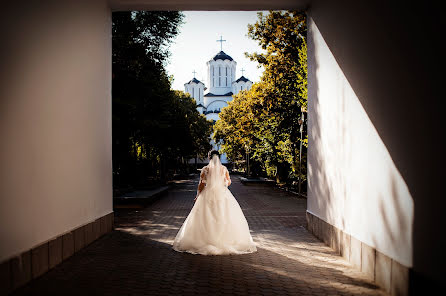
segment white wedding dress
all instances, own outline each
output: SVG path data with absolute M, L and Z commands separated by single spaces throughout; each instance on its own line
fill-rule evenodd
M 193 254 L 212 255 L 239 254 L 251 253 L 257 251 L 256 246 L 252 239 L 247 221 L 238 203 L 228 188 L 231 182 L 227 168 L 222 165 L 218 156 L 214 155 L 208 166 L 204 167 L 200 175 L 200 182 L 205 183 L 205 187 L 198 196 L 196 201 L 191 211 L 179 231 L 173 243 L 173 249 L 180 252 L 188 252 Z

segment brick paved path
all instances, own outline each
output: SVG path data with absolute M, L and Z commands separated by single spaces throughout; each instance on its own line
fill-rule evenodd
M 243 210 L 248 221 L 254 240 L 258 246 L 258 252 L 246 255 L 206 256 L 177 253 L 171 249 L 171 245 L 178 230 L 192 207 L 198 180 L 177 182 L 165 197 L 145 209 L 116 209 L 115 230 L 94 242 L 43 276 L 17 291 L 14 295 L 387 295 L 366 279 L 364 274 L 351 268 L 349 264 L 304 229 L 306 200 L 272 187 L 261 185 L 243 186 L 234 175 L 233 183 L 230 188 Z

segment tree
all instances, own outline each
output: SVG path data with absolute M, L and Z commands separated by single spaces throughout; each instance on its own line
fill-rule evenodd
M 248 36 L 257 41 L 265 52 L 261 53 L 245 53 L 250 59 L 256 61 L 265 69 L 259 83 L 254 84 L 250 90 L 234 97 L 234 101 L 222 110 L 220 117 L 222 121 L 215 126 L 215 137 L 224 142 L 223 149 L 231 160 L 236 158 L 247 141 L 251 143 L 252 158 L 260 163 L 265 173 L 270 176 L 274 176 L 279 182 L 295 180 L 297 178 L 304 179 L 306 170 L 305 156 L 299 162 L 300 144 L 307 146 L 306 128 L 300 136 L 300 126 L 305 123 L 302 110 L 306 110 L 307 102 L 306 28 L 306 17 L 303 12 L 295 11 L 271 11 L 268 15 L 258 14 L 258 21 L 253 25 L 248 25 Z
M 179 12 L 147 11 L 138 12 L 115 12 L 112 19 L 113 23 L 113 85 L 112 89 L 113 111 L 113 168 L 116 184 L 127 184 L 146 183 L 149 178 L 164 179 L 168 177 L 169 170 L 174 169 L 183 158 L 192 157 L 208 148 L 204 143 L 210 133 L 211 125 L 196 109 L 195 101 L 184 93 L 171 90 L 171 77 L 168 77 L 164 68 L 169 56 L 168 47 L 173 38 L 178 34 L 183 15 Z

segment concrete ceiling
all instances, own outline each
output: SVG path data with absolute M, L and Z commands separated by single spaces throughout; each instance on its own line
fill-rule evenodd
M 109 0 L 110 6 L 114 11 L 125 10 L 200 10 L 204 11 L 221 10 L 230 10 L 234 11 L 241 10 L 268 10 L 297 9 L 299 10 L 308 8 L 308 6 L 311 0 Z

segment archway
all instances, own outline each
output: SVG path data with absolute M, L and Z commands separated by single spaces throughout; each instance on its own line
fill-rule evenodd
M 1 134 L 3 140 L 1 158 L 3 166 L 1 170 L 2 179 L 1 224 L 9 226 L 2 235 L 1 264 L 5 280 L 4 289 L 9 291 L 14 284 L 11 276 L 17 256 L 44 263 L 33 272 L 37 276 L 48 268 L 53 243 L 58 246 L 55 250 L 62 250 L 64 240 L 75 249 L 75 228 L 84 227 L 84 239 L 89 227 L 101 230 L 101 221 L 111 212 L 111 199 L 110 60 L 110 9 L 280 9 L 309 7 L 310 13 L 333 56 L 358 98 L 407 186 L 414 202 L 412 266 L 395 266 L 402 269 L 402 288 L 406 291 L 408 277 L 416 285 L 420 279 L 428 286 L 441 282 L 444 259 L 444 242 L 434 230 L 443 228 L 442 211 L 444 206 L 443 191 L 441 184 L 443 158 L 437 158 L 445 149 L 441 119 L 440 97 L 442 93 L 437 58 L 442 48 L 435 36 L 437 29 L 444 26 L 435 7 L 421 7 L 416 11 L 382 2 L 365 7 L 353 1 L 330 2 L 326 1 L 285 1 L 265 2 L 251 1 L 226 3 L 219 1 L 190 1 L 186 3 L 174 1 L 153 2 L 99 1 L 92 3 L 67 1 L 59 4 L 27 4 L 22 11 L 24 17 L 14 21 L 11 14 L 2 18 L 2 40 L 7 40 L 7 51 L 1 55 L 3 63 L 2 71 Z M 408 26 L 427 41 L 419 44 L 406 32 Z M 9 3 L 2 12 L 10 13 L 22 3 Z M 420 110 L 418 106 L 421 97 L 430 103 L 430 107 Z M 416 17 L 424 21 L 425 27 L 416 27 L 412 21 Z M 421 135 L 424 145 L 414 145 L 413 136 Z M 399 277 L 394 274 L 389 283 L 399 283 Z M 400 187 L 390 182 L 389 186 L 399 193 Z M 70 160 L 64 157 L 69 151 L 72 156 Z M 378 13 L 382 17 L 378 23 L 375 17 Z M 383 72 L 380 65 L 390 65 Z M 330 156 L 323 154 L 322 160 Z M 374 36 L 379 42 L 371 41 Z

